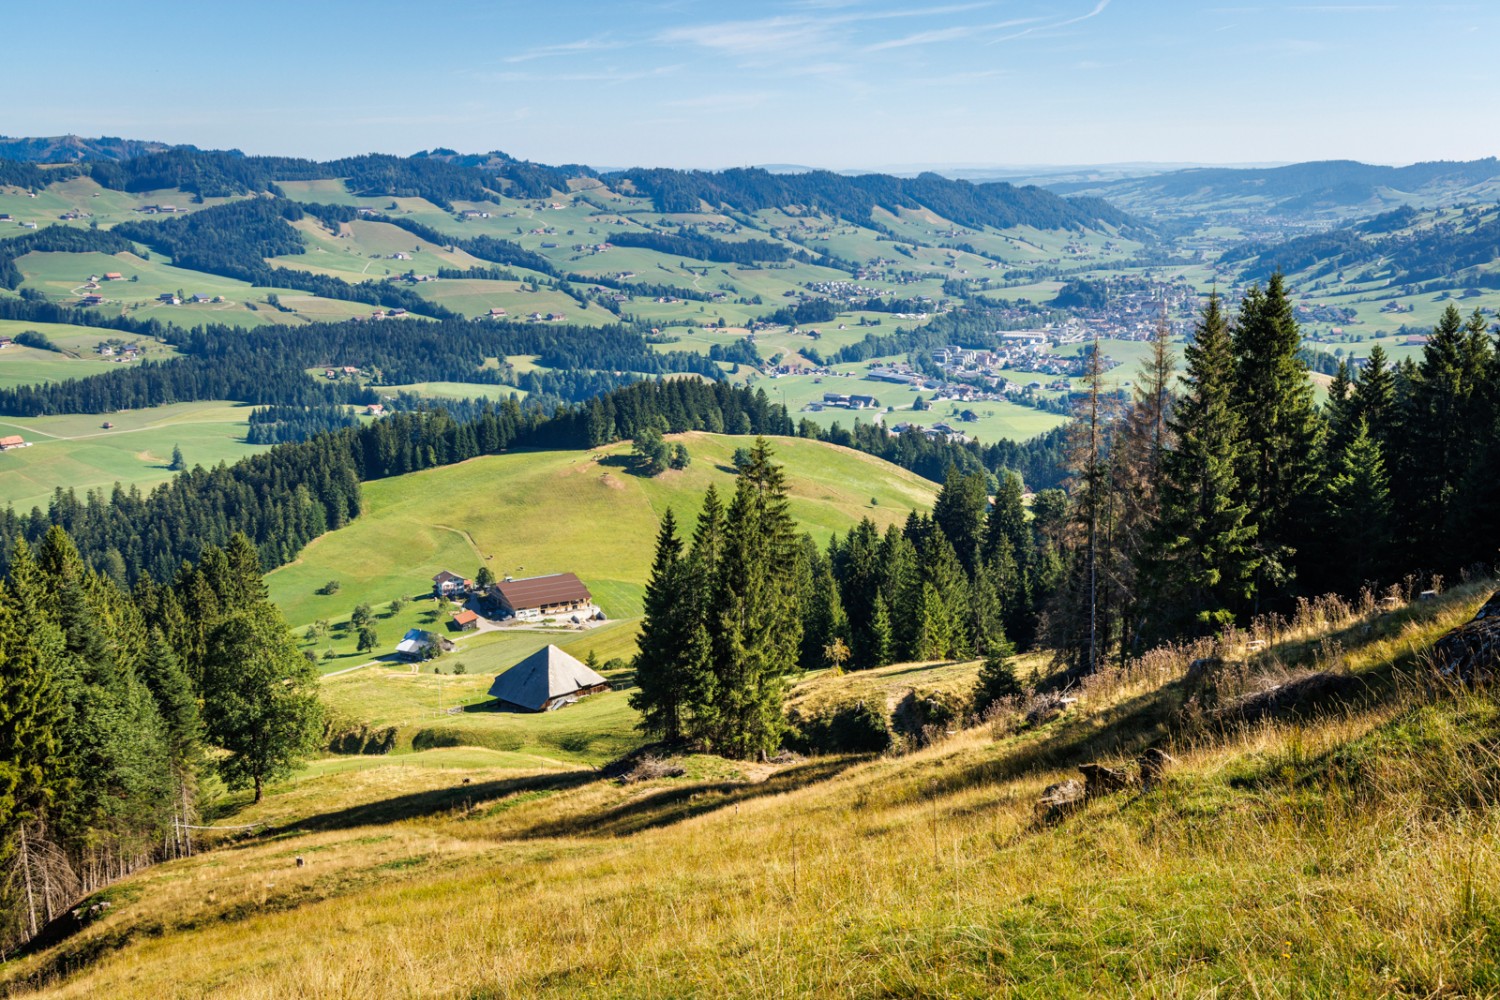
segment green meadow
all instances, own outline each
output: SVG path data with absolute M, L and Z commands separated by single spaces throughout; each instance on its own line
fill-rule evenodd
M 319 299 L 300 290 L 257 287 L 241 281 L 172 266 L 156 255 L 148 259 L 132 254 L 32 252 L 16 260 L 25 280 L 23 287 L 35 288 L 61 304 L 75 304 L 83 294 L 100 294 L 105 302 L 93 308 L 110 315 L 124 315 L 137 320 L 153 319 L 176 326 L 187 327 L 218 323 L 242 326 L 303 322 L 313 319 L 344 319 L 368 314 L 371 307 L 358 303 Z M 188 297 L 199 294 L 223 301 L 172 305 L 159 301 L 159 295 L 176 292 Z M 121 280 L 100 282 L 97 291 L 85 288 L 91 274 L 101 276 L 112 271 L 122 274 Z M 271 307 L 267 295 L 276 294 L 290 313 Z
M 227 402 L 195 402 L 106 415 L 86 414 L 30 418 L 0 417 L 0 435 L 20 434 L 33 446 L 0 453 L 0 505 L 11 505 L 24 512 L 36 504 L 45 507 L 55 488 L 106 491 L 116 483 L 147 489 L 174 476 L 168 467 L 174 446 L 180 446 L 187 464 L 210 466 L 222 461 L 232 462 L 263 448 L 245 443 L 249 407 Z
M 731 457 L 746 439 L 704 434 L 681 435 L 693 458 L 688 468 L 645 479 L 630 471 L 628 442 L 589 452 L 517 452 L 364 484 L 364 513 L 351 524 L 311 542 L 296 561 L 267 575 L 271 595 L 298 633 L 317 619 L 340 620 L 361 602 L 379 607 L 398 597 L 412 597 L 429 591 L 431 577 L 443 569 L 470 575 L 487 565 L 496 577 L 577 572 L 611 619 L 638 616 L 659 517 L 670 507 L 684 525 L 696 518 L 705 488 L 714 483 L 722 493 L 732 489 Z M 910 510 L 930 508 L 937 486 L 867 455 L 803 439 L 774 439 L 776 458 L 786 466 L 793 517 L 821 543 L 868 515 L 883 527 L 903 522 Z M 342 584 L 334 596 L 316 594 L 328 580 Z

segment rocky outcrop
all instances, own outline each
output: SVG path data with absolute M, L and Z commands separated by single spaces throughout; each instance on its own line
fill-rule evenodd
M 1433 661 L 1439 673 L 1465 682 L 1494 676 L 1500 669 L 1500 591 L 1496 591 L 1471 620 L 1448 633 L 1435 643 L 1432 650 Z

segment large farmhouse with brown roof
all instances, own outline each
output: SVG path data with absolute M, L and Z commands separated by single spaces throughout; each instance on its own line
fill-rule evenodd
M 598 616 L 600 610 L 593 605 L 590 592 L 574 573 L 565 573 L 514 580 L 508 579 L 495 584 L 491 592 L 492 599 L 501 614 L 523 620 L 533 620 L 551 617 L 573 617 L 581 621 Z

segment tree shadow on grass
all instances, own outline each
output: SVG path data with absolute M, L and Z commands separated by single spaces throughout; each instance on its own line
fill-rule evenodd
M 652 828 L 671 825 L 693 817 L 766 796 L 786 793 L 829 779 L 868 757 L 853 756 L 821 758 L 782 770 L 759 782 L 696 782 L 660 788 L 627 803 L 603 811 L 538 823 L 520 835 L 526 839 L 564 836 L 625 836 Z M 569 790 L 606 779 L 598 770 L 579 770 L 570 772 L 535 775 L 458 785 L 407 794 L 303 818 L 265 830 L 241 843 L 246 846 L 283 836 L 381 825 L 469 809 L 525 792 Z
M 831 779 L 851 767 L 870 759 L 867 755 L 818 758 L 777 772 L 759 783 L 733 782 L 693 783 L 656 789 L 642 797 L 601 812 L 539 823 L 521 835 L 532 838 L 571 836 L 612 837 L 628 836 L 649 829 L 674 825 L 685 820 L 760 798 L 787 793 Z
M 640 478 L 653 478 L 645 469 L 643 463 L 631 453 L 604 456 L 595 463 L 602 467 L 621 470 L 627 474 Z
M 579 770 L 455 785 L 397 796 L 307 817 L 264 831 L 246 845 L 289 834 L 351 829 L 356 827 L 382 825 L 450 812 L 527 791 L 561 791 L 599 780 L 598 771 Z

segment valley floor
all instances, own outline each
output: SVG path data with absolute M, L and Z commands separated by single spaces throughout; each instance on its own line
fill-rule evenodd
M 476 746 L 324 762 L 219 822 L 264 826 L 188 859 L 154 867 L 108 889 L 108 913 L 72 937 L 2 968 L 10 989 L 44 988 L 61 997 L 953 996 L 1480 997 L 1500 993 L 1500 711 L 1487 693 L 1433 685 L 1419 654 L 1433 638 L 1469 617 L 1490 589 L 1471 585 L 1394 613 L 1318 607 L 1276 632 L 1272 648 L 1251 660 L 1261 679 L 1320 668 L 1346 678 L 1355 695 L 1301 704 L 1297 717 L 1234 723 L 1206 723 L 1187 701 L 1186 652 L 1090 680 L 1061 718 L 1030 728 L 1002 717 L 903 756 L 823 756 L 760 766 L 689 756 L 682 776 L 622 784 L 587 766 L 541 766 Z M 1037 818 L 1041 790 L 1091 761 L 1125 762 L 1147 745 L 1166 746 L 1176 759 L 1163 787 L 1108 794 L 1051 823 Z M 846 683 L 867 698 L 954 678 L 975 667 L 904 665 L 881 674 L 810 680 L 822 691 Z

